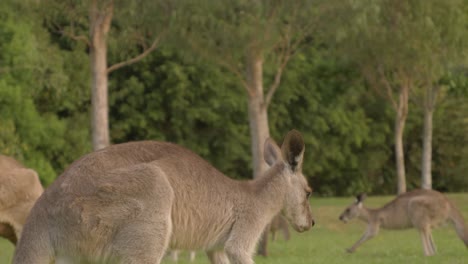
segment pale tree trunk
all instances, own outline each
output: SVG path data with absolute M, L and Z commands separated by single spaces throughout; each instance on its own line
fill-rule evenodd
M 97 5 L 97 1 L 93 1 L 90 11 L 91 28 L 90 29 L 90 52 L 91 74 L 92 79 L 91 83 L 92 97 L 92 135 L 93 149 L 96 150 L 102 149 L 110 144 L 109 133 L 108 110 L 108 83 L 107 60 L 107 35 L 109 31 L 113 13 L 113 4 L 112 0 L 104 9 L 100 10 Z
M 247 60 L 246 79 L 249 93 L 248 102 L 248 113 L 251 142 L 254 178 L 259 177 L 268 168 L 263 156 L 264 143 L 269 136 L 269 130 L 267 110 L 268 106 L 265 101 L 263 85 L 263 62 L 262 58 L 256 55 L 251 55 Z M 259 243 L 258 254 L 265 256 L 267 256 L 267 246 L 269 225 L 264 231 Z
M 248 109 L 249 126 L 250 130 L 254 178 L 260 176 L 263 172 L 267 170 L 267 165 L 263 157 L 264 144 L 269 135 L 269 131 L 267 107 L 264 100 L 263 83 L 263 61 L 261 57 L 253 56 L 249 58 L 247 65 L 247 84 L 249 88 Z
M 397 193 L 401 194 L 406 192 L 406 186 L 405 165 L 404 154 L 403 141 L 404 129 L 408 111 L 408 101 L 409 87 L 402 85 L 400 88 L 398 104 L 397 105 L 395 123 L 395 154 L 397 170 Z
M 432 169 L 431 171 L 432 163 L 432 147 L 433 125 L 433 115 L 435 103 L 435 96 L 438 92 L 437 88 L 433 89 L 431 86 L 427 86 L 425 90 L 424 107 L 424 119 L 423 142 L 422 165 L 422 171 L 421 188 L 426 189 L 432 189 Z
M 424 115 L 424 120 L 423 143 L 422 167 L 422 189 L 432 189 L 432 177 L 431 173 L 432 157 L 432 145 L 433 123 L 433 110 L 425 108 Z

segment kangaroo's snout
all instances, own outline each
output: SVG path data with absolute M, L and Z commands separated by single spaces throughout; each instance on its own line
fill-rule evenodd
M 311 229 L 311 226 L 312 228 L 315 224 L 315 220 L 312 218 L 310 218 L 309 223 L 305 226 L 303 227 L 299 227 L 299 230 L 297 231 L 302 232 L 307 231 Z
M 339 220 L 345 223 L 347 223 L 347 221 L 348 219 L 342 215 L 340 215 L 339 218 Z

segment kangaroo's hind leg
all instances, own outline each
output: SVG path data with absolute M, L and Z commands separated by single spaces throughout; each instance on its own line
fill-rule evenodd
M 430 229 L 428 231 L 428 236 L 429 244 L 432 254 L 432 255 L 436 254 L 437 250 L 434 242 L 433 239 L 432 233 Z
M 427 228 L 424 227 L 419 229 L 421 239 L 424 252 L 425 255 L 428 256 L 434 255 L 435 252 L 434 251 L 431 244 L 430 232 L 428 228 Z
M 419 230 L 421 241 L 424 253 L 427 256 L 429 253 L 429 247 L 427 242 L 426 235 L 423 230 Z
M 166 250 L 169 244 L 172 227 L 168 213 L 166 216 L 152 222 L 140 221 L 139 220 L 128 224 L 119 231 L 113 242 L 112 256 L 122 263 L 129 264 L 154 263 L 159 264 L 164 256 Z
M 163 171 L 152 165 L 141 165 L 124 172 L 121 178 L 127 179 L 126 185 L 127 188 L 134 188 L 129 190 L 125 189 L 114 195 L 118 195 L 119 205 L 118 210 L 109 210 L 109 215 L 118 215 L 125 211 L 125 216 L 121 218 L 112 240 L 111 253 L 112 258 L 126 264 L 133 264 L 150 263 L 159 264 L 164 256 L 166 250 L 169 244 L 172 231 L 172 225 L 171 214 L 174 197 L 173 190 Z M 138 175 L 137 179 L 132 180 L 131 175 Z

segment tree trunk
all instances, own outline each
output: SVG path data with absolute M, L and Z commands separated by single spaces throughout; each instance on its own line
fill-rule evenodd
M 264 143 L 269 136 L 269 132 L 267 108 L 264 101 L 263 84 L 262 76 L 263 72 L 263 60 L 258 57 L 254 57 L 248 61 L 247 68 L 247 83 L 251 92 L 248 99 L 248 114 L 251 139 L 251 144 L 253 163 L 254 178 L 258 177 L 268 168 L 263 156 Z
M 431 173 L 432 157 L 432 143 L 433 121 L 433 111 L 426 108 L 424 115 L 424 120 L 423 143 L 422 167 L 422 189 L 432 189 L 432 177 Z
M 422 178 L 421 187 L 424 189 L 432 189 L 432 175 L 431 171 L 432 161 L 432 145 L 433 125 L 433 121 L 434 101 L 433 91 L 431 87 L 427 87 L 426 92 L 424 106 L 424 119 L 423 142 L 422 165 Z
M 107 63 L 106 55 L 107 49 L 104 38 L 95 35 L 92 48 L 91 49 L 91 60 L 92 82 L 91 86 L 92 92 L 92 135 L 93 149 L 98 150 L 108 146 L 110 142 L 109 137 L 108 110 L 108 86 Z
M 113 3 L 111 0 L 104 10 L 99 10 L 97 1 L 93 1 L 90 11 L 91 26 L 90 31 L 90 53 L 91 73 L 92 79 L 91 83 L 92 101 L 92 135 L 93 149 L 96 150 L 102 149 L 110 144 L 109 135 L 108 108 L 108 83 L 107 60 L 107 35 L 109 30 L 113 12 Z
M 247 64 L 246 78 L 249 92 L 248 105 L 248 113 L 251 142 L 254 178 L 259 177 L 265 170 L 266 172 L 268 166 L 264 160 L 263 154 L 264 150 L 264 144 L 269 135 L 269 130 L 267 108 L 264 100 L 263 81 L 263 61 L 261 57 L 252 54 L 248 59 Z M 268 255 L 267 249 L 268 233 L 268 229 L 265 229 L 260 240 L 258 250 L 258 254 L 264 256 Z
M 404 154 L 403 141 L 404 129 L 408 111 L 408 99 L 409 87 L 402 86 L 400 89 L 399 98 L 395 122 L 395 154 L 397 170 L 397 193 L 401 194 L 406 192 L 406 186 L 405 165 Z

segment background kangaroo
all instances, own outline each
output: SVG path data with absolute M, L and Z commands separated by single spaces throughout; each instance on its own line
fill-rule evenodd
M 282 211 L 294 229 L 300 232 L 306 231 L 314 224 L 308 200 L 311 190 L 302 174 L 304 143 L 300 133 L 294 130 L 287 134 L 281 149 L 269 138 L 265 143 L 264 153 L 266 162 L 271 166 L 261 177 L 248 181 L 237 181 L 225 176 L 196 154 L 175 144 L 151 141 L 136 142 L 116 145 L 86 155 L 72 164 L 41 196 L 32 210 L 15 253 L 13 263 L 48 263 L 52 259 L 72 259 L 76 261 L 116 261 L 122 263 L 159 263 L 167 248 L 192 250 L 201 249 L 208 251 L 209 258 L 215 263 L 225 262 L 227 256 L 233 264 L 253 264 L 252 255 L 261 233 L 274 216 Z
M 286 219 L 280 214 L 277 214 L 273 219 L 267 226 L 265 230 L 263 235 L 261 237 L 259 242 L 259 246 L 257 252 L 258 254 L 266 257 L 269 254 L 268 249 L 268 238 L 271 233 L 271 240 L 275 242 L 276 236 L 276 232 L 278 231 L 282 231 L 284 239 L 287 241 L 290 239 L 290 236 L 288 224 Z
M 0 155 L 0 235 L 15 244 L 20 236 L 27 217 L 34 204 L 43 191 L 42 185 L 40 183 L 38 175 L 34 170 L 26 168 L 20 163 L 11 157 Z
M 358 246 L 378 234 L 379 228 L 394 229 L 417 228 L 420 234 L 425 255 L 429 256 L 436 253 L 436 248 L 432 238 L 431 229 L 447 221 L 452 222 L 458 235 L 468 248 L 468 231 L 462 215 L 448 199 L 444 195 L 439 192 L 431 190 L 415 190 L 399 195 L 393 200 L 382 207 L 377 209 L 369 209 L 363 206 L 363 200 L 367 197 L 363 194 L 357 195 L 357 201 L 346 208 L 339 218 L 341 220 L 345 222 L 356 217 L 368 223 L 367 229 L 362 237 L 350 248 L 347 251 L 351 253 L 355 251 Z

